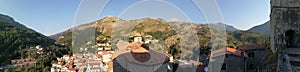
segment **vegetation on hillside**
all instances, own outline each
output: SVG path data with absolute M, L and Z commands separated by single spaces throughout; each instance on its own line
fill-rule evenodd
M 42 46 L 47 46 L 51 45 L 51 40 L 45 36 L 34 31 L 26 29 L 20 29 L 3 22 L 0 22 L 0 49 L 2 52 L 0 54 L 0 65 L 9 63 L 10 58 L 11 59 L 22 58 L 19 50 L 26 49 L 24 48 L 29 48 L 31 46 L 41 45 Z
M 0 21 L 0 51 L 1 49 L 0 56 L 0 66 L 5 66 L 10 64 L 10 60 L 17 59 L 23 59 L 27 58 L 34 59 L 37 61 L 35 66 L 26 66 L 21 68 L 11 69 L 0 70 L 1 71 L 6 71 L 10 72 L 13 71 L 32 72 L 49 72 L 50 70 L 51 65 L 52 61 L 55 61 L 57 57 L 60 57 L 65 54 L 71 54 L 69 48 L 64 46 L 58 45 L 53 44 L 54 41 L 43 35 L 30 29 L 24 28 L 19 28 L 9 24 L 9 23 L 4 22 Z M 43 47 L 42 54 L 38 54 L 32 47 L 39 46 Z
M 260 33 L 266 36 L 270 36 L 270 21 L 268 21 L 263 24 L 256 26 L 255 26 L 250 29 L 246 31 L 250 32 L 255 32 Z
M 257 44 L 264 44 L 269 43 L 269 37 L 267 36 L 261 35 L 263 34 L 253 32 L 241 31 L 235 31 L 231 32 L 228 32 L 227 39 L 227 43 L 228 41 L 229 45 L 237 47 L 236 46 L 242 45 Z

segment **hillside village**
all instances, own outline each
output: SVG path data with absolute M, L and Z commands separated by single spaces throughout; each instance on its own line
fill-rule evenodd
M 71 72 L 76 71 L 97 71 L 95 72 L 103 71 L 107 71 L 112 72 L 112 59 L 117 56 L 112 48 L 110 41 L 105 41 L 107 43 L 104 43 L 103 42 L 103 41 L 99 41 L 103 43 L 99 43 L 98 43 L 93 46 L 89 47 L 91 48 L 95 47 L 97 49 L 96 50 L 92 52 L 88 51 L 89 48 L 80 48 L 80 52 L 75 54 L 72 55 L 74 56 L 65 55 L 62 57 L 58 57 L 57 59 L 57 63 L 52 64 L 52 66 L 51 71 L 55 72 L 56 71 L 67 71 Z M 255 44 L 251 45 L 242 45 L 235 48 L 236 47 L 230 47 L 226 48 L 225 61 L 224 59 L 225 62 L 222 67 L 222 71 L 234 71 L 239 72 L 245 70 L 250 71 L 254 71 L 259 70 L 260 65 L 264 62 L 268 56 L 269 46 L 269 44 Z M 219 53 L 217 52 L 222 52 L 222 49 L 216 50 L 211 52 L 208 48 L 207 53 L 202 53 L 200 58 L 198 60 L 200 61 L 194 60 L 183 60 L 174 58 L 174 54 L 168 53 L 164 53 L 169 56 L 171 61 L 169 62 L 177 64 L 177 66 L 173 65 L 175 67 L 171 70 L 202 70 L 206 69 L 207 71 L 207 66 L 209 62 L 210 53 L 217 54 Z M 136 41 L 141 42 L 143 42 L 147 44 L 156 43 L 160 41 L 155 39 L 150 35 L 146 35 L 142 36 L 142 35 L 138 33 L 133 36 L 129 36 L 131 37 L 129 41 L 128 42 Z M 130 49 L 125 49 L 127 50 L 122 52 L 129 52 Z

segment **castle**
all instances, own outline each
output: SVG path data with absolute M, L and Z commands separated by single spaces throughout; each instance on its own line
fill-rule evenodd
M 278 59 L 277 72 L 295 72 L 300 71 L 300 0 L 271 0 L 271 11 L 270 18 L 271 36 L 270 35 L 271 42 L 271 47 L 273 51 L 277 51 L 278 53 Z

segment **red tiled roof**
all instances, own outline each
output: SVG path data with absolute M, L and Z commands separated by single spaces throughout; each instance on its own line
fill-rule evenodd
M 102 55 L 101 54 L 97 54 L 97 58 L 102 58 Z
M 227 48 L 226 51 L 230 53 L 235 55 L 242 56 L 242 51 L 244 56 L 244 57 L 248 57 L 248 56 L 245 51 L 244 53 L 243 51 L 232 48 Z
M 246 45 L 240 46 L 237 48 L 244 51 L 248 50 L 261 49 L 266 49 L 270 48 L 268 44 L 256 44 L 252 45 Z
M 100 65 L 102 63 L 100 62 L 90 62 L 87 64 L 93 65 L 91 66 L 96 65 Z
M 70 71 L 76 71 L 78 69 L 72 68 L 67 69 Z
M 223 52 L 225 55 L 225 50 L 227 55 L 229 52 L 229 54 L 233 54 L 238 56 L 242 56 L 241 55 L 243 51 L 232 48 L 226 48 L 226 51 L 225 48 L 220 49 L 216 50 L 215 50 L 211 52 L 214 56 L 217 56 L 222 54 Z M 244 57 L 248 57 L 249 56 L 245 53 L 247 52 L 245 52 L 243 53 Z

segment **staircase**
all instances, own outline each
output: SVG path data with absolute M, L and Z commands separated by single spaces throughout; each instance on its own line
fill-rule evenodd
M 278 57 L 277 72 L 300 72 L 300 48 L 299 48 L 300 46 L 296 45 L 298 46 L 294 46 L 294 48 L 290 48 L 286 46 L 286 43 L 284 39 L 285 39 L 285 35 L 279 35 L 282 37 L 279 39 L 277 39 L 281 41 L 280 47 L 281 46 L 279 49 L 280 49 L 280 52 L 278 53 Z M 298 43 L 296 44 L 300 44 L 300 43 L 296 42 Z M 298 40 L 299 42 L 300 42 L 300 40 Z
M 294 72 L 300 72 L 300 48 L 287 48 L 286 51 L 286 53 L 288 56 L 291 67 L 293 71 Z
M 293 72 L 289 61 L 288 55 L 284 53 L 280 53 L 278 56 L 278 61 L 277 72 Z
M 291 52 L 288 51 L 293 50 L 291 49 L 287 49 L 285 40 L 283 39 L 285 39 L 284 35 L 281 35 L 282 38 L 278 40 L 281 40 L 282 44 L 281 42 L 281 47 L 280 49 L 279 47 L 280 51 L 278 54 L 278 61 L 277 68 L 277 72 L 294 72 L 292 68 L 294 66 L 291 66 L 290 59 L 291 59 L 289 55 L 290 52 L 290 54 L 291 55 L 292 55 L 297 52 L 293 51 Z M 289 52 L 289 53 L 287 53 L 287 52 Z

